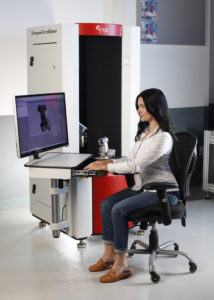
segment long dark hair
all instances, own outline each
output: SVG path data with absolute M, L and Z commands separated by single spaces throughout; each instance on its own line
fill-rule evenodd
M 166 98 L 164 94 L 161 90 L 155 88 L 151 88 L 143 91 L 136 97 L 136 108 L 138 111 L 138 101 L 139 97 L 142 97 L 147 111 L 153 116 L 158 123 L 161 130 L 165 131 L 170 133 L 175 142 L 176 138 L 173 131 L 173 125 L 170 118 L 168 106 Z M 138 140 L 142 132 L 149 126 L 149 122 L 142 122 L 141 119 L 138 125 L 138 130 L 135 139 L 136 142 Z

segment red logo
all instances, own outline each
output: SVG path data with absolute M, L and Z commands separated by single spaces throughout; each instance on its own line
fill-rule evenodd
M 99 33 L 107 33 L 109 30 L 109 28 L 101 26 L 102 25 L 97 25 L 96 28 L 97 31 L 98 29 Z
M 115 24 L 95 23 L 79 23 L 79 35 L 88 35 L 107 36 L 122 36 L 122 25 Z

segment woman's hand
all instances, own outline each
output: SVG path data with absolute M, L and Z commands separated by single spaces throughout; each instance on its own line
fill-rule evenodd
M 111 160 L 99 160 L 94 162 L 93 162 L 88 165 L 83 169 L 86 170 L 103 170 L 108 171 L 108 165 L 107 167 L 108 163 L 114 162 Z

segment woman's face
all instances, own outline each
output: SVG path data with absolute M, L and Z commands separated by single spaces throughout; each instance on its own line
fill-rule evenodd
M 147 110 L 142 97 L 139 97 L 138 100 L 138 109 L 137 111 L 139 115 L 142 122 L 151 122 L 154 118 Z

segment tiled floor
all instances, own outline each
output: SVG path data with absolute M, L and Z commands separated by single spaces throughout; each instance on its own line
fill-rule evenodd
M 198 265 L 198 270 L 193 274 L 189 273 L 188 261 L 184 257 L 172 258 L 160 258 L 156 264 L 156 270 L 161 276 L 161 281 L 157 284 L 153 284 L 148 273 L 148 256 L 136 255 L 129 259 L 129 263 L 133 270 L 133 275 L 125 280 L 110 284 L 101 284 L 98 279 L 105 272 L 93 273 L 88 272 L 88 266 L 97 261 L 103 249 L 103 244 L 100 236 L 89 237 L 86 242 L 88 246 L 84 249 L 77 249 L 77 241 L 63 234 L 57 239 L 52 238 L 52 233 L 48 225 L 44 228 L 39 228 L 37 219 L 31 216 L 29 208 L 21 208 L 4 210 L 0 211 L 0 300 L 70 300 L 119 299 L 128 300 L 132 299 L 155 300 L 160 299 L 181 300 L 212 300 L 214 295 L 214 200 L 197 200 L 188 202 L 187 206 L 188 210 L 187 227 L 183 228 L 176 219 L 170 227 L 158 226 L 160 243 L 172 239 L 176 240 L 180 245 L 180 249 L 189 253 Z M 136 239 L 135 229 L 131 229 L 129 241 Z M 144 241 L 148 241 L 148 232 L 143 236 Z

